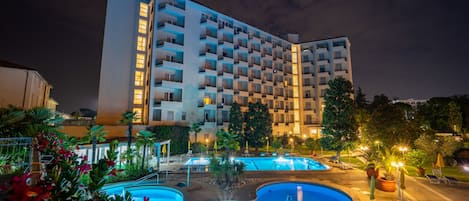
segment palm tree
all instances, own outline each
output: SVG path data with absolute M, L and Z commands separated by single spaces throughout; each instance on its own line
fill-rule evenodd
M 120 121 L 120 123 L 125 124 L 128 126 L 127 132 L 128 144 L 127 149 L 128 153 L 130 153 L 132 140 L 133 120 L 134 121 L 136 117 L 136 113 L 135 112 L 127 111 L 126 112 L 122 114 L 122 118 Z M 127 160 L 127 164 L 129 164 L 129 160 Z
M 155 142 L 156 140 L 156 134 L 150 131 L 148 131 L 142 130 L 138 132 L 136 136 L 137 143 L 143 145 L 143 153 L 141 169 L 142 169 L 143 171 L 145 162 L 146 154 L 146 148 L 148 144 L 151 144 Z
M 221 171 L 217 177 L 224 175 L 225 177 L 225 185 L 231 186 L 232 181 L 237 181 L 239 176 L 243 173 L 244 165 L 239 163 L 235 161 L 230 161 L 230 155 L 231 151 L 239 149 L 238 135 L 228 132 L 222 129 L 216 133 L 218 145 L 220 148 L 225 150 L 225 154 L 224 154 L 221 166 L 219 169 Z
M 92 143 L 92 162 L 96 161 L 95 160 L 95 154 L 96 146 L 97 142 L 104 142 L 105 140 L 104 135 L 105 137 L 106 133 L 104 130 L 103 132 L 104 126 L 100 125 L 92 125 L 94 126 L 89 126 L 88 129 L 86 136 L 83 137 L 80 141 L 81 145 L 82 144 Z
M 195 142 L 196 144 L 197 142 L 197 134 L 201 131 L 200 124 L 198 123 L 193 123 L 190 129 L 191 132 L 194 132 Z

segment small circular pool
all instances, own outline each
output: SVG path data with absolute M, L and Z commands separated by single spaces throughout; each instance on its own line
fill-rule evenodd
M 132 182 L 128 182 L 122 183 L 113 184 L 103 187 L 103 190 L 110 195 L 122 195 L 124 191 L 130 192 L 132 196 L 132 200 L 137 201 L 143 201 L 145 196 L 146 197 L 150 198 L 150 201 L 183 201 L 183 194 L 179 190 L 172 188 L 164 186 L 158 185 L 148 185 L 132 186 Z
M 317 184 L 296 182 L 282 182 L 280 183 L 272 183 L 266 184 L 258 188 L 256 192 L 257 201 L 321 201 L 325 200 L 330 201 L 352 201 L 351 197 L 339 190 L 329 187 Z

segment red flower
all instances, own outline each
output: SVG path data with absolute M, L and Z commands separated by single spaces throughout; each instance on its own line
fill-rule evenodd
M 87 174 L 91 169 L 91 165 L 84 163 L 86 164 L 84 164 L 80 166 L 77 166 L 74 168 L 79 170 L 81 174 Z
M 115 168 L 113 168 L 108 174 L 108 175 L 117 176 L 117 172 Z
M 68 150 L 65 150 L 62 146 L 58 152 L 58 153 L 64 157 L 66 159 L 67 159 L 73 156 L 73 152 L 72 152 Z
M 145 196 L 144 197 L 144 201 L 150 201 L 150 198 Z
M 111 160 L 107 160 L 106 162 L 107 162 L 108 167 L 112 167 L 115 166 L 115 162 Z

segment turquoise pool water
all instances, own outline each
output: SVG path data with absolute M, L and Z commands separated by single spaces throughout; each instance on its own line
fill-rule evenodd
M 307 183 L 287 182 L 280 183 L 275 183 L 269 184 L 259 187 L 256 192 L 257 201 L 352 201 L 352 199 L 346 194 L 341 191 L 325 186 L 314 184 Z
M 182 201 L 184 200 L 182 192 L 176 189 L 164 186 L 156 185 L 141 184 L 138 186 L 132 186 L 134 182 L 123 182 L 125 183 L 120 183 L 108 185 L 103 187 L 103 190 L 110 195 L 122 195 L 124 189 L 132 194 L 133 201 L 143 201 L 145 197 L 149 197 L 151 201 Z
M 314 160 L 309 158 L 299 157 L 240 157 L 231 159 L 237 161 L 244 163 L 246 166 L 246 171 L 294 171 L 317 170 L 325 170 L 329 169 L 329 167 Z M 211 160 L 209 158 L 191 158 L 184 164 L 191 166 L 207 166 Z

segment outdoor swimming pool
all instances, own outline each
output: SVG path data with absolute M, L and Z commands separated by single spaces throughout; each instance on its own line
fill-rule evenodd
M 108 185 L 103 187 L 103 189 L 107 194 L 112 195 L 122 195 L 124 189 L 132 194 L 132 200 L 137 201 L 143 201 L 145 196 L 146 197 L 150 198 L 150 201 L 183 201 L 184 199 L 183 193 L 176 189 L 164 186 L 154 185 L 142 184 L 138 186 L 132 186 L 134 182 L 122 182 L 124 183 L 119 183 Z
M 346 194 L 341 191 L 325 186 L 320 185 L 316 184 L 296 182 L 282 182 L 280 183 L 272 183 L 264 185 L 258 188 L 256 192 L 257 201 L 317 201 L 323 200 L 332 201 L 352 201 L 352 199 Z
M 325 170 L 329 169 L 329 167 L 314 160 L 309 158 L 299 157 L 240 157 L 231 159 L 237 161 L 244 163 L 246 166 L 246 171 L 294 171 L 317 170 Z M 210 159 L 208 158 L 191 158 L 184 164 L 191 166 L 205 166 L 209 165 Z

